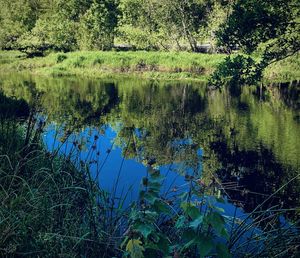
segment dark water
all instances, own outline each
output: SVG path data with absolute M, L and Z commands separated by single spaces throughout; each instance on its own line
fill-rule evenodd
M 228 214 L 234 213 L 234 207 L 239 206 L 238 213 L 250 212 L 271 194 L 277 192 L 264 206 L 266 208 L 276 206 L 287 209 L 300 207 L 300 179 L 291 180 L 300 173 L 300 85 L 295 82 L 277 85 L 273 85 L 268 91 L 265 87 L 245 87 L 241 89 L 224 89 L 220 91 L 209 90 L 205 84 L 193 83 L 176 83 L 166 82 L 162 83 L 131 79 L 115 80 L 59 79 L 14 75 L 0 76 L 0 86 L 5 95 L 24 99 L 32 106 L 38 106 L 39 117 L 47 122 L 44 142 L 49 150 L 58 149 L 61 153 L 72 154 L 74 158 L 90 162 L 93 176 L 98 176 L 101 186 L 117 196 L 127 195 L 127 202 L 137 197 L 141 180 L 147 173 L 146 164 L 150 162 L 166 176 L 163 189 L 165 195 L 173 192 L 184 191 L 190 177 L 200 178 L 203 185 L 217 185 L 219 190 L 213 194 L 226 196 L 228 203 L 222 206 Z M 290 211 L 290 217 L 299 216 L 299 212 Z M 277 191 L 290 180 L 288 185 Z

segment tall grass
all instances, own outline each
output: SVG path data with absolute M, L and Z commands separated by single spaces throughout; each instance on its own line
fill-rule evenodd
M 300 54 L 298 53 L 293 56 L 289 57 L 285 59 L 275 63 L 266 68 L 266 69 L 264 73 L 264 77 L 271 81 L 284 81 L 299 80 L 300 78 Z
M 58 76 L 63 75 L 76 75 L 94 77 L 107 77 L 118 74 L 122 76 L 135 75 L 146 78 L 179 79 L 197 79 L 204 80 L 210 75 L 217 65 L 226 56 L 221 54 L 200 54 L 184 52 L 150 52 L 142 51 L 132 52 L 134 51 L 124 52 L 80 51 L 81 52 L 61 53 L 52 53 L 45 57 L 40 57 L 22 60 L 17 59 L 9 64 L 2 65 L 1 71 L 22 71 L 27 70 L 36 73 Z
M 23 256 L 36 257 L 111 257 L 118 253 L 119 243 L 115 244 L 114 235 L 118 233 L 118 213 L 113 210 L 109 196 L 106 192 L 102 191 L 91 177 L 86 166 L 75 166 L 67 156 L 59 155 L 57 151 L 51 152 L 46 151 L 40 140 L 43 129 L 44 123 L 37 118 L 34 113 L 29 113 L 27 117 L 19 114 L 19 110 L 14 108 L 21 105 L 18 100 L 13 101 L 7 99 L 1 94 L 0 131 L 0 198 L 1 202 L 0 211 L 0 257 L 17 257 Z M 106 215 L 114 211 L 114 217 Z M 27 123 L 21 121 L 26 117 Z M 13 109 L 17 112 L 11 113 Z
M 26 56 L 20 52 L 16 51 L 0 51 L 0 72 L 25 71 L 38 74 L 55 76 L 70 75 L 77 75 L 86 77 L 99 78 L 117 76 L 136 76 L 144 78 L 157 79 L 167 79 L 176 80 L 180 79 L 199 80 L 206 81 L 217 67 L 219 63 L 223 61 L 226 55 L 222 54 L 204 54 L 185 52 L 168 52 L 134 51 L 123 52 L 111 51 L 81 51 L 66 53 L 51 53 L 44 57 L 26 58 Z M 278 62 L 267 68 L 264 74 L 264 79 L 272 81 L 288 81 L 300 79 L 299 68 L 299 54 L 282 61 Z
M 13 62 L 17 60 L 24 59 L 26 58 L 26 54 L 23 53 L 18 51 L 2 51 L 4 50 L 0 51 L 0 65 L 3 64 L 5 64 Z

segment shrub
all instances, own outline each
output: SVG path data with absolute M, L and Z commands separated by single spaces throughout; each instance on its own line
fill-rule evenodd
M 58 54 L 56 58 L 56 62 L 59 63 L 60 63 L 67 59 L 67 56 L 63 54 Z

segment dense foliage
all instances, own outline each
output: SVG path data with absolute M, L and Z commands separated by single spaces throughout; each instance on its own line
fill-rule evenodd
M 224 83 L 224 78 L 231 79 L 231 83 L 256 83 L 262 78 L 264 69 L 269 65 L 293 55 L 300 50 L 300 8 L 298 0 L 266 0 L 262 1 L 254 0 L 154 0 L 71 0 L 67 1 L 57 0 L 20 0 L 12 2 L 5 0 L 0 0 L 1 9 L 0 14 L 1 25 L 0 32 L 0 49 L 25 51 L 28 56 L 44 55 L 52 51 L 97 50 L 121 49 L 128 50 L 172 50 L 200 52 L 225 52 L 230 54 L 239 49 L 240 56 L 226 59 L 213 76 L 211 83 L 218 86 Z
M 198 44 L 205 39 L 211 43 L 213 39 L 212 33 L 225 16 L 225 11 L 227 6 L 226 1 L 212 0 L 201 1 L 197 0 L 174 1 L 166 0 L 159 1 L 155 0 L 148 1 L 140 0 L 72 0 L 66 1 L 56 0 L 52 1 L 48 0 L 20 0 L 14 1 L 0 0 L 1 7 L 0 16 L 1 23 L 0 34 L 0 49 L 20 49 L 32 54 L 42 54 L 45 50 L 68 51 L 78 49 L 85 50 L 108 49 L 112 47 L 114 43 L 123 45 L 129 44 L 138 49 L 190 49 L 194 51 L 198 51 Z
M 219 44 L 226 48 L 227 52 L 231 53 L 234 49 L 241 49 L 246 55 L 252 55 L 251 57 L 242 55 L 225 60 L 220 66 L 212 80 L 213 85 L 222 83 L 222 78 L 229 77 L 232 83 L 243 83 L 243 79 L 237 79 L 237 77 L 248 77 L 245 81 L 246 83 L 250 82 L 252 84 L 259 81 L 262 77 L 262 71 L 268 66 L 273 63 L 293 55 L 300 51 L 300 5 L 298 0 L 266 0 L 262 1 L 252 0 L 236 0 L 232 8 L 232 11 L 217 33 Z M 257 56 L 256 60 L 252 56 Z M 249 73 L 247 70 L 253 70 Z
M 24 0 L 11 2 L 5 0 L 1 0 L 1 12 L 0 17 L 2 25 L 0 31 L 0 46 L 4 49 L 20 49 L 33 54 L 42 54 L 45 50 L 68 51 L 79 49 L 103 49 L 111 47 L 113 40 L 113 35 L 117 24 L 118 8 L 117 1 L 113 0 L 96 0 L 92 1 L 72 0 L 67 2 L 59 0 L 52 1 L 44 0 L 36 1 Z

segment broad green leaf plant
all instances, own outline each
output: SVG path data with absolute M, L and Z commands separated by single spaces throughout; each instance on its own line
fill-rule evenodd
M 148 165 L 148 176 L 142 180 L 142 186 L 139 201 L 133 205 L 129 217 L 129 223 L 125 238 L 121 246 L 124 251 L 124 257 L 140 258 L 141 257 L 204 257 L 211 256 L 227 258 L 231 256 L 226 244 L 229 239 L 229 235 L 226 228 L 226 222 L 225 218 L 222 214 L 224 211 L 216 206 L 216 198 L 211 196 L 205 196 L 204 191 L 205 185 L 191 176 L 188 180 L 189 187 L 188 192 L 177 194 L 171 200 L 167 198 L 163 198 L 161 192 L 161 186 L 164 178 L 159 171 Z M 218 201 L 222 201 L 219 197 Z

